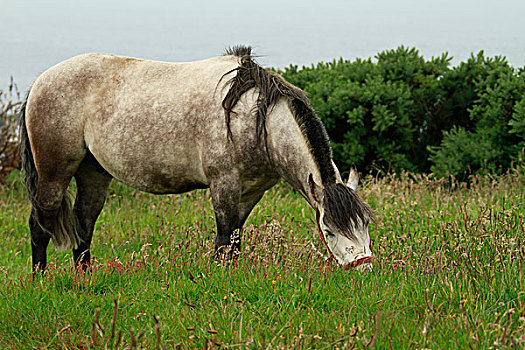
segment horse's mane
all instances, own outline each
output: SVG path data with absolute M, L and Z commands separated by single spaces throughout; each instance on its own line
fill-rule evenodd
M 332 185 L 328 186 L 323 190 L 323 203 L 325 218 L 326 221 L 338 228 L 340 233 L 349 238 L 355 238 L 352 229 L 356 227 L 359 223 L 367 227 L 369 221 L 373 219 L 373 211 L 357 194 L 354 190 L 340 183 Z
M 291 84 L 275 73 L 267 71 L 255 62 L 251 53 L 251 46 L 236 46 L 227 50 L 225 55 L 232 55 L 240 58 L 240 65 L 232 71 L 227 72 L 224 76 L 236 72 L 235 76 L 228 81 L 229 89 L 222 103 L 224 109 L 228 135 L 231 139 L 230 121 L 232 112 L 242 95 L 251 89 L 255 88 L 258 94 L 254 113 L 257 119 L 256 126 L 256 132 L 259 138 L 267 145 L 266 116 L 273 106 L 282 98 L 287 98 L 295 119 L 303 134 L 310 151 L 319 169 L 323 184 L 330 185 L 335 183 L 336 177 L 332 162 L 331 150 L 328 136 L 324 126 L 316 114 L 309 102 L 305 92 Z

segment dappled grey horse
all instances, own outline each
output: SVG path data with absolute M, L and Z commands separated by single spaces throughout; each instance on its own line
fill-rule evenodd
M 240 244 L 240 230 L 252 209 L 267 190 L 276 184 L 280 176 L 300 193 L 316 211 L 319 231 L 329 250 L 340 264 L 347 266 L 369 266 L 372 257 L 368 227 L 371 211 L 356 193 L 358 179 L 356 171 L 351 171 L 348 183 L 344 184 L 331 156 L 331 150 L 325 128 L 315 114 L 304 92 L 262 68 L 252 59 L 251 48 L 239 46 L 229 50 L 225 55 L 196 62 L 180 63 L 157 62 L 105 54 L 85 54 L 64 61 L 44 72 L 33 84 L 22 108 L 20 121 L 22 157 L 25 181 L 32 207 L 29 223 L 31 234 L 33 269 L 44 269 L 46 265 L 46 249 L 51 238 L 57 249 L 72 249 L 76 264 L 88 264 L 94 225 L 105 201 L 108 185 L 113 178 L 142 191 L 159 194 L 181 193 L 201 188 L 210 188 L 217 226 L 215 253 L 238 251 Z M 73 176 L 78 186 L 74 207 L 66 191 Z

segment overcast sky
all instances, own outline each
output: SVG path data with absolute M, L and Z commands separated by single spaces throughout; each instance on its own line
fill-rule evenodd
M 125 0 L 120 1 L 100 0 L 0 0 L 0 88 L 7 87 L 11 75 L 24 92 L 38 74 L 61 60 L 86 52 L 106 52 L 160 60 L 185 61 L 200 59 L 221 54 L 226 47 L 237 44 L 249 44 L 255 47 L 256 53 L 262 56 L 259 60 L 265 66 L 284 67 L 290 64 L 308 65 L 341 57 L 349 59 L 370 57 L 383 50 L 395 48 L 400 45 L 415 46 L 428 58 L 448 51 L 456 63 L 483 49 L 490 56 L 505 55 L 513 66 L 525 66 L 525 0 L 501 0 L 497 1 L 449 0 L 432 1 L 418 0 L 349 0 L 308 2 L 304 1 L 251 1 Z

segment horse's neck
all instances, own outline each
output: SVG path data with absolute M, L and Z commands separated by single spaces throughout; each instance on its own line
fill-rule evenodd
M 315 160 L 310 151 L 303 134 L 289 109 L 288 105 L 285 101 L 281 100 L 272 110 L 267 119 L 268 139 L 269 150 L 273 163 L 280 175 L 298 191 L 313 205 L 314 203 L 309 190 L 308 180 L 310 173 L 317 184 L 322 184 L 321 175 Z M 335 171 L 338 176 L 339 174 L 334 164 Z

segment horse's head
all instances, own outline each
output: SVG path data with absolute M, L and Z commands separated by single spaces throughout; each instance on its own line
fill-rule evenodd
M 372 210 L 356 193 L 359 178 L 356 171 L 352 168 L 347 185 L 340 183 L 327 186 L 323 189 L 315 183 L 311 175 L 308 180 L 313 198 L 316 203 L 318 229 L 322 239 L 337 262 L 346 268 L 357 267 L 361 270 L 372 270 L 372 254 L 370 244 L 370 237 L 368 229 L 368 224 L 372 217 Z

